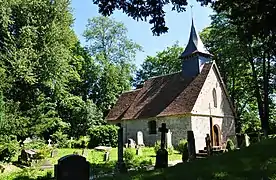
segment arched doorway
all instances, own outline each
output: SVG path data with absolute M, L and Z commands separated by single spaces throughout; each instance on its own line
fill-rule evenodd
M 216 146 L 220 146 L 221 142 L 220 144 L 221 140 L 221 133 L 219 125 L 217 125 L 217 124 L 213 126 L 214 133 L 214 137 L 213 141 L 214 139 L 213 145 Z

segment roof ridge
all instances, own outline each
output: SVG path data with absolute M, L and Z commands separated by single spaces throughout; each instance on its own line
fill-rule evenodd
M 167 74 L 155 76 L 149 78 L 148 80 L 157 78 L 162 77 L 168 76 L 180 73 L 182 72 L 180 71 L 176 72 L 175 72 Z

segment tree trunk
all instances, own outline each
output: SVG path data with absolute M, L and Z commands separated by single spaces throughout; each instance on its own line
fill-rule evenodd
M 270 58 L 268 55 L 268 60 L 266 64 L 266 59 L 265 54 L 264 52 L 263 63 L 263 70 L 264 88 L 264 118 L 262 123 L 262 127 L 264 132 L 265 137 L 268 137 L 269 123 L 269 86 L 270 68 Z M 266 65 L 267 63 L 267 67 L 266 69 Z

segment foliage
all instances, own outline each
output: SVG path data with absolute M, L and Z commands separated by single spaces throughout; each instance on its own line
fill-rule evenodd
M 126 148 L 124 151 L 123 157 L 128 168 L 133 162 L 135 157 L 135 152 L 130 148 Z
M 17 138 L 13 136 L 1 135 L 0 138 L 0 161 L 6 162 L 10 162 L 14 156 L 18 153 L 19 149 L 19 144 L 16 139 Z
M 161 147 L 161 141 L 159 140 L 155 142 L 154 149 L 156 155 L 158 151 Z
M 136 87 L 142 84 L 147 80 L 152 77 L 155 76 L 163 75 L 173 73 L 180 71 L 182 66 L 181 63 L 182 63 L 179 57 L 183 51 L 184 50 L 183 48 L 179 46 L 178 42 L 176 42 L 173 46 L 169 47 L 168 46 L 165 50 L 158 52 L 157 52 L 156 56 L 152 57 L 153 56 L 147 56 L 140 69 L 136 72 L 136 76 L 134 84 Z
M 132 72 L 133 74 L 134 68 L 133 59 L 135 58 L 136 52 L 141 50 L 141 47 L 126 36 L 127 29 L 125 27 L 121 22 L 118 22 L 111 18 L 100 16 L 88 20 L 87 28 L 84 33 L 84 36 L 90 44 L 87 48 L 89 52 L 95 59 L 96 64 L 94 65 L 95 69 L 90 69 L 93 71 L 97 71 L 97 75 L 91 80 L 92 82 L 88 78 L 88 85 L 87 89 L 88 95 L 102 112 L 105 117 L 112 106 L 113 106 L 117 99 L 118 95 L 122 92 L 131 88 Z
M 232 140 L 230 139 L 228 139 L 226 145 L 226 149 L 229 151 L 233 151 L 235 148 L 235 146 Z
M 69 140 L 68 139 L 68 135 L 61 132 L 62 131 L 59 131 L 55 132 L 55 133 L 51 135 L 51 138 L 55 144 L 57 148 L 65 148 L 70 146 Z
M 187 151 L 187 147 L 188 143 L 186 139 L 181 139 L 178 144 L 176 148 L 176 150 L 180 152 L 182 154 L 186 152 Z
M 80 136 L 80 138 L 76 140 L 72 140 L 74 141 L 70 143 L 72 143 L 71 146 L 73 148 L 87 148 L 90 140 L 88 136 Z
M 118 137 L 117 130 L 118 127 L 114 125 L 104 125 L 100 126 L 97 126 L 89 130 L 90 141 L 88 146 L 91 148 L 102 145 L 103 146 L 107 146 L 116 147 L 117 145 L 117 141 Z

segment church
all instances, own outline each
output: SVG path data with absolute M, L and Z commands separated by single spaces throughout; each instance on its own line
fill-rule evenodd
M 143 133 L 143 138 L 145 146 L 152 146 L 156 141 L 160 139 L 161 134 L 158 130 L 162 123 L 166 123 L 167 127 L 172 133 L 172 143 L 175 147 L 181 139 L 186 139 L 188 129 L 194 132 L 196 151 L 203 150 L 206 145 L 205 140 L 206 134 L 210 134 L 212 146 L 221 146 L 229 139 L 235 140 L 235 113 L 234 109 L 219 71 L 215 62 L 211 60 L 212 56 L 204 46 L 195 28 L 192 20 L 189 41 L 183 53 L 179 55 L 182 62 L 182 70 L 179 72 L 150 78 L 138 89 L 122 93 L 116 103 L 107 116 L 106 119 L 109 124 L 116 124 L 120 123 L 124 131 L 124 139 L 126 143 L 128 138 L 137 139 L 137 132 L 140 131 Z

